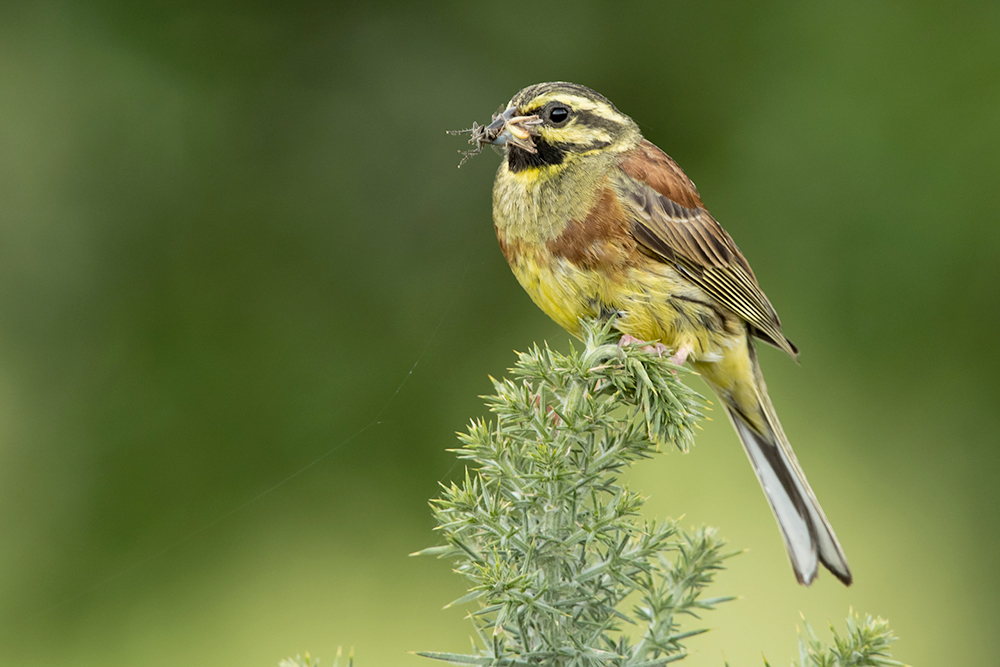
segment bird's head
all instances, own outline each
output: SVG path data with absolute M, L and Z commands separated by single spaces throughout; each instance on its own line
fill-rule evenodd
M 558 171 L 586 157 L 618 153 L 631 149 L 641 141 L 640 131 L 632 119 L 622 113 L 604 96 L 582 85 L 564 82 L 549 82 L 532 85 L 522 90 L 511 99 L 506 108 L 495 116 L 492 123 L 478 130 L 480 142 L 504 147 L 507 154 L 508 169 L 513 172 Z

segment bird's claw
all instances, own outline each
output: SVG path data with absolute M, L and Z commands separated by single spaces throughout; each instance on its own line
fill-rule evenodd
M 669 348 L 657 341 L 655 344 L 650 344 L 645 341 L 634 337 L 628 334 L 623 334 L 618 343 L 620 349 L 626 345 L 642 345 L 641 349 L 645 351 L 654 353 L 660 356 L 669 351 Z

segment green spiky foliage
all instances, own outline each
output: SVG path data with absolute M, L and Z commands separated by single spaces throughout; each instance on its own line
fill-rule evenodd
M 319 659 L 311 657 L 308 652 L 303 656 L 296 655 L 294 658 L 288 658 L 283 660 L 279 663 L 279 667 L 319 667 Z M 353 658 L 353 648 L 348 657 L 346 663 L 342 663 L 342 648 L 338 647 L 337 653 L 333 663 L 332 667 L 353 667 L 354 663 Z
M 891 631 L 886 620 L 878 617 L 866 616 L 863 621 L 852 611 L 848 616 L 846 621 L 847 631 L 842 637 L 831 624 L 833 639 L 832 645 L 827 645 L 820 641 L 808 623 L 803 620 L 803 629 L 799 644 L 799 660 L 792 667 L 901 667 L 905 664 L 891 658 L 889 648 L 896 638 Z
M 652 667 L 683 658 L 685 640 L 705 630 L 681 625 L 730 597 L 705 598 L 703 594 L 728 554 L 713 530 L 681 531 L 673 520 L 649 521 L 639 516 L 644 498 L 621 483 L 619 476 L 626 467 L 668 446 L 687 451 L 701 410 L 700 398 L 677 378 L 679 369 L 651 350 L 619 344 L 610 323 L 587 323 L 584 330 L 584 349 L 564 355 L 545 347 L 520 354 L 509 379 L 494 380 L 495 393 L 485 399 L 496 419 L 472 422 L 455 453 L 470 464 L 463 481 L 449 485 L 432 504 L 445 545 L 420 552 L 455 559 L 457 570 L 471 582 L 469 594 L 451 604 L 479 603 L 471 615 L 479 640 L 470 654 L 421 653 L 457 664 Z
M 279 663 L 279 667 L 318 667 L 319 660 L 311 657 L 308 652 L 303 656 L 297 655 L 293 658 L 288 658 L 283 660 Z
M 684 371 L 642 345 L 620 346 L 612 322 L 584 324 L 583 348 L 563 355 L 544 346 L 519 355 L 510 379 L 494 380 L 495 393 L 485 399 L 494 419 L 474 421 L 460 437 L 461 447 L 453 451 L 469 465 L 462 481 L 447 485 L 432 506 L 444 544 L 418 552 L 454 560 L 456 570 L 470 582 L 469 593 L 449 605 L 468 605 L 477 636 L 469 654 L 425 652 L 418 654 L 459 665 L 574 667 L 657 667 L 686 657 L 685 641 L 703 632 L 699 615 L 732 597 L 704 597 L 707 588 L 729 554 L 713 529 L 681 530 L 673 520 L 649 521 L 640 515 L 644 499 L 619 481 L 628 466 L 669 446 L 688 451 L 701 410 L 701 398 L 678 379 Z M 843 637 L 834 630 L 832 646 L 821 642 L 805 622 L 796 667 L 899 667 L 887 650 L 895 639 L 884 620 L 850 614 Z M 316 667 L 310 656 L 282 662 L 281 667 Z

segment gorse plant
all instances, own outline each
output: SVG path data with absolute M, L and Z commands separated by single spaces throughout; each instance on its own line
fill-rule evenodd
M 319 667 L 319 660 L 311 657 L 308 652 L 303 656 L 298 655 L 293 658 L 288 658 L 279 662 L 279 667 Z M 342 647 L 338 647 L 337 653 L 333 663 L 332 667 L 342 667 L 341 660 L 342 658 Z M 353 667 L 353 648 L 349 654 L 346 664 L 343 667 Z
M 803 622 L 804 634 L 799 643 L 799 660 L 796 667 L 901 667 L 905 664 L 891 658 L 889 647 L 896 639 L 884 619 L 867 616 L 862 622 L 855 613 L 850 613 L 847 619 L 847 633 L 842 638 L 832 626 L 833 645 L 826 645 L 820 641 L 808 623 Z
M 583 349 L 565 355 L 539 346 L 519 356 L 510 379 L 494 380 L 495 393 L 485 399 L 495 419 L 473 421 L 455 453 L 469 464 L 462 481 L 445 486 L 432 506 L 444 544 L 418 552 L 451 559 L 470 583 L 469 593 L 451 605 L 476 605 L 470 614 L 478 639 L 469 654 L 424 652 L 420 655 L 462 665 L 573 667 L 657 667 L 686 657 L 685 640 L 706 631 L 699 624 L 700 614 L 732 597 L 705 597 L 705 590 L 731 553 L 713 529 L 681 530 L 673 520 L 650 521 L 639 515 L 644 499 L 618 480 L 628 466 L 669 446 L 688 451 L 701 410 L 701 398 L 679 380 L 681 370 L 659 355 L 640 346 L 620 346 L 612 322 L 584 324 Z M 805 623 L 797 667 L 886 667 L 902 665 L 887 652 L 894 639 L 884 619 L 860 619 L 851 614 L 844 637 L 834 634 L 833 646 L 823 645 Z M 307 657 L 286 664 L 303 667 L 315 664 Z
M 461 483 L 450 484 L 432 506 L 446 544 L 420 552 L 456 559 L 457 569 L 471 581 L 470 593 L 453 604 L 478 601 L 481 607 L 471 614 L 481 644 L 470 655 L 427 653 L 423 655 L 462 664 L 653 667 L 683 658 L 683 640 L 705 630 L 682 628 L 680 622 L 731 598 L 705 598 L 702 593 L 729 554 L 713 530 L 682 531 L 673 521 L 647 521 L 639 515 L 644 499 L 618 482 L 622 469 L 668 445 L 688 449 L 700 411 L 700 398 L 677 378 L 678 369 L 655 353 L 637 346 L 619 346 L 610 323 L 586 325 L 583 351 L 563 355 L 546 347 L 520 354 L 511 379 L 494 380 L 495 394 L 486 399 L 496 421 L 476 421 L 461 438 L 458 456 L 473 465 Z

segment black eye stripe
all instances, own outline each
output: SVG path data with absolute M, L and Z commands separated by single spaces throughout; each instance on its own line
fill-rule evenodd
M 612 132 L 622 127 L 624 124 L 589 111 L 577 111 L 574 115 L 578 124 L 593 128 L 601 129 Z

